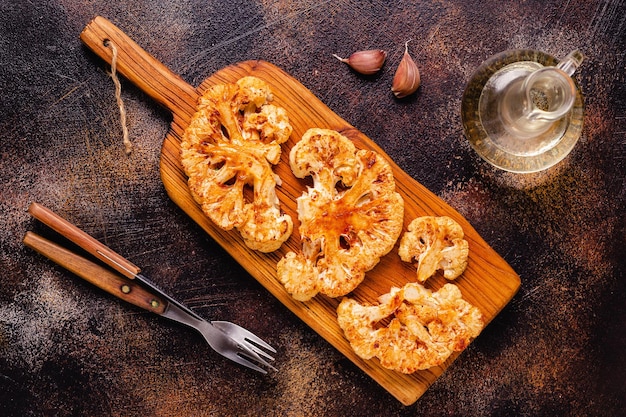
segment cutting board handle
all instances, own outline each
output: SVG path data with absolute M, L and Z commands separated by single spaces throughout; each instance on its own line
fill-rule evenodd
M 80 37 L 83 43 L 107 63 L 111 64 L 113 56 L 113 50 L 110 43 L 115 45 L 118 53 L 116 65 L 118 72 L 167 109 L 174 115 L 187 119 L 194 113 L 198 95 L 195 88 L 190 85 L 142 48 L 111 22 L 104 17 L 96 16 L 82 31 Z

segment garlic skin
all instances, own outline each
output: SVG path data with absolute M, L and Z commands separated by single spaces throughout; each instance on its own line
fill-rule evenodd
M 350 66 L 355 71 L 365 75 L 371 75 L 377 73 L 382 67 L 386 59 L 387 55 L 386 51 L 379 49 L 374 49 L 368 50 L 354 52 L 349 58 L 342 58 L 335 54 L 333 54 L 334 57 Z
M 415 92 L 419 88 L 421 81 L 420 74 L 417 66 L 408 52 L 408 40 L 405 44 L 405 52 L 393 78 L 391 90 L 397 98 L 403 98 Z

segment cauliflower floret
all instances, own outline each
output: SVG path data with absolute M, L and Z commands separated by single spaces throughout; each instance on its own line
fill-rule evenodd
M 380 297 L 378 305 L 363 305 L 350 298 L 344 298 L 337 308 L 338 322 L 351 346 L 357 355 L 364 359 L 378 358 L 382 367 L 408 374 L 442 364 L 454 351 L 462 351 L 468 346 L 472 339 L 478 336 L 484 326 L 482 315 L 479 309 L 462 299 L 460 290 L 454 284 L 446 284 L 438 291 L 434 293 L 417 283 L 408 283 L 402 288 L 392 288 L 390 292 Z M 389 325 L 385 325 L 380 322 L 390 317 Z
M 469 250 L 468 243 L 464 238 L 464 234 L 460 225 L 447 216 L 436 217 L 432 216 L 425 216 L 414 219 L 408 226 L 408 230 L 402 237 L 399 248 L 399 257 L 406 262 L 412 262 L 416 259 L 417 281 L 423 283 L 439 269 L 443 270 L 443 274 L 446 279 L 452 280 L 461 275 L 467 266 Z
M 393 247 L 401 232 L 403 221 L 404 203 L 401 197 L 395 190 L 395 183 L 390 165 L 374 151 L 358 150 L 350 140 L 335 131 L 315 128 L 307 131 L 290 152 L 290 166 L 295 176 L 301 178 L 312 175 L 313 185 L 296 200 L 302 245 L 302 253 L 288 253 L 277 265 L 277 277 L 296 300 L 305 301 L 319 293 L 334 297 L 345 295 L 361 283 L 367 271 L 373 268 Z
M 288 139 L 293 131 L 284 109 L 266 103 L 273 99 L 268 85 L 258 78 L 249 76 L 241 79 L 234 84 L 222 84 L 211 87 L 200 98 L 198 108 L 182 138 L 181 147 L 181 160 L 192 196 L 200 205 L 205 215 L 223 230 L 238 229 L 248 247 L 263 252 L 275 251 L 292 234 L 293 224 L 290 216 L 281 212 L 275 189 L 280 180 L 270 165 L 278 163 L 281 151 L 280 145 Z

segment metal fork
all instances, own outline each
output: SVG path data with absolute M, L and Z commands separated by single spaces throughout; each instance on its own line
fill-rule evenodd
M 150 311 L 193 328 L 199 331 L 213 349 L 228 359 L 264 374 L 268 372 L 256 364 L 257 363 L 270 369 L 277 370 L 267 362 L 275 359 L 265 351 L 276 353 L 275 349 L 253 333 L 233 323 L 224 321 L 206 321 L 190 309 L 159 289 L 155 284 L 139 273 L 139 268 L 74 225 L 38 203 L 32 203 L 28 210 L 31 215 L 107 264 L 129 279 L 124 278 L 115 273 L 32 232 L 27 232 L 24 238 L 24 244 L 52 260 L 82 278 L 117 297 Z

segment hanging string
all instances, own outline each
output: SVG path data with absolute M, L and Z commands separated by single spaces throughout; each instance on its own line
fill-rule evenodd
M 106 46 L 110 46 L 112 50 L 111 71 L 111 77 L 115 86 L 115 96 L 119 108 L 123 137 L 123 142 L 125 146 L 126 154 L 130 154 L 132 150 L 132 144 L 130 140 L 126 120 L 126 110 L 121 95 L 121 84 L 117 75 L 116 69 L 118 57 L 118 51 L 113 42 L 107 40 Z

